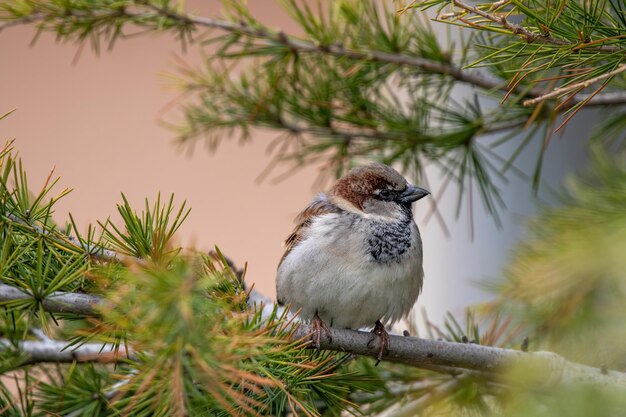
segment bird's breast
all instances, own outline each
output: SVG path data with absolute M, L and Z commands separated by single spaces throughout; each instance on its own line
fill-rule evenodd
M 357 328 L 373 324 L 377 320 L 392 324 L 408 312 L 416 300 L 421 288 L 423 275 L 421 241 L 417 227 L 411 218 L 392 222 L 355 215 L 326 214 L 318 217 L 312 222 L 303 239 L 286 257 L 278 270 L 277 287 L 279 298 L 296 310 L 301 308 L 301 317 L 309 320 L 316 312 L 326 321 L 340 327 Z
M 402 261 L 408 251 L 419 249 L 414 246 L 418 244 L 419 236 L 415 225 L 411 218 L 408 218 L 392 222 L 378 221 L 367 220 L 364 229 L 364 244 L 366 252 L 373 262 L 381 264 L 397 263 Z

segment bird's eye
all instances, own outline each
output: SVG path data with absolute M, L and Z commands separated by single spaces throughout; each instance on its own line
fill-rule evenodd
M 385 200 L 389 200 L 393 199 L 393 193 L 391 190 L 387 189 L 384 189 L 380 190 L 378 195 L 381 199 Z

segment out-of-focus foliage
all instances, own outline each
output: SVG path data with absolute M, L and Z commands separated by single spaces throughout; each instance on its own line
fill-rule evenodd
M 626 315 L 626 179 L 626 158 L 623 152 L 609 155 L 604 147 L 596 144 L 593 149 L 593 165 L 586 174 L 569 179 L 567 195 L 559 207 L 546 209 L 531 222 L 529 236 L 517 250 L 511 263 L 505 272 L 506 279 L 498 290 L 500 299 L 499 307 L 530 327 L 533 337 L 544 348 L 561 352 L 572 358 L 593 364 L 621 368 L 625 367 L 626 331 L 623 319 Z
M 503 410 L 499 413 L 494 413 L 494 416 L 521 417 L 558 417 L 562 416 L 573 417 L 618 417 L 626 407 L 626 397 L 621 393 L 614 393 L 585 386 L 562 387 L 558 388 L 546 389 L 534 380 L 535 386 L 531 388 L 527 385 L 514 386 L 515 394 L 510 396 L 503 403 Z

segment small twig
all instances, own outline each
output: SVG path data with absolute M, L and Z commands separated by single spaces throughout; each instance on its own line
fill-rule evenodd
M 508 30 L 512 33 L 523 37 L 525 41 L 530 43 L 534 42 L 538 42 L 560 46 L 570 45 L 570 43 L 545 34 L 537 34 L 522 26 L 510 22 L 503 16 L 497 15 L 487 12 L 458 0 L 453 0 L 453 4 L 471 13 L 485 18 Z
M 509 3 L 512 0 L 500 0 L 491 4 L 489 9 L 492 10 L 496 10 L 505 5 Z
M 614 70 L 586 80 L 555 89 L 551 92 L 532 99 L 526 100 L 523 103 L 524 106 L 531 106 L 543 101 L 557 97 L 571 91 L 579 89 L 584 89 L 597 82 L 614 76 L 625 71 L 626 71 L 626 64 L 621 64 Z

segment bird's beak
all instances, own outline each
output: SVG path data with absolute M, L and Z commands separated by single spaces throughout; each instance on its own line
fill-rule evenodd
M 401 193 L 399 197 L 399 201 L 403 203 L 408 204 L 412 203 L 430 194 L 429 191 L 420 187 L 411 185 L 409 184 L 405 190 Z

